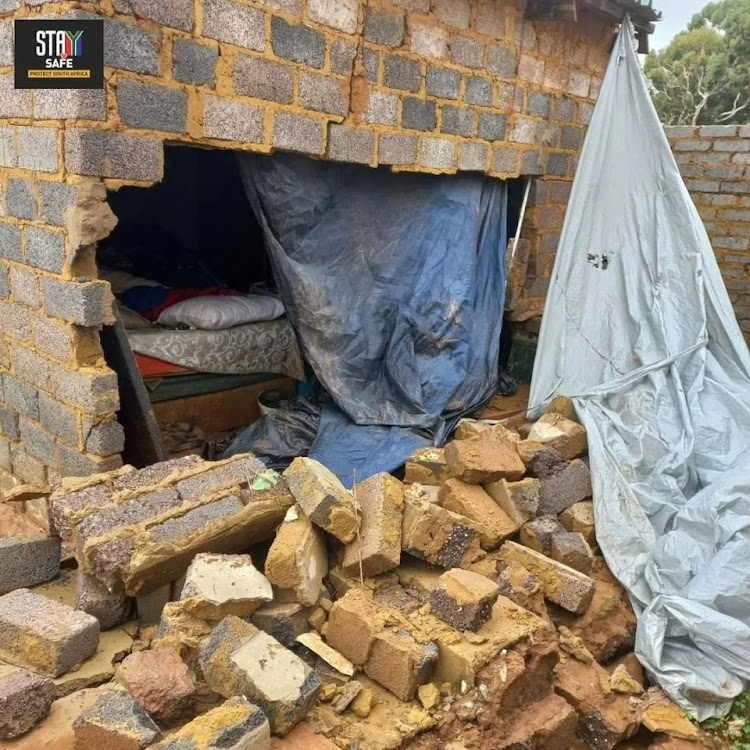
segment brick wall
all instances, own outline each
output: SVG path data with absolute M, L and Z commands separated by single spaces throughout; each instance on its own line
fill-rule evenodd
M 104 364 L 98 339 L 100 326 L 112 318 L 109 285 L 96 279 L 95 244 L 112 230 L 114 218 L 106 202 L 106 190 L 126 185 L 150 186 L 162 178 L 164 142 L 268 153 L 278 149 L 377 167 L 441 173 L 475 170 L 501 178 L 537 175 L 520 261 L 528 272 L 514 293 L 518 319 L 539 314 L 578 153 L 608 58 L 612 30 L 606 19 L 584 15 L 576 25 L 524 20 L 522 0 L 102 0 L 95 2 L 0 0 L 0 269 L 0 466 L 31 482 L 45 483 L 61 475 L 86 474 L 118 466 L 124 437 L 116 419 L 118 400 L 116 377 Z M 14 91 L 12 80 L 12 20 L 45 14 L 71 18 L 105 17 L 105 91 Z
M 739 322 L 746 339 L 750 344 L 750 126 L 728 126 L 682 127 L 672 126 L 665 129 L 679 167 L 707 230 Z

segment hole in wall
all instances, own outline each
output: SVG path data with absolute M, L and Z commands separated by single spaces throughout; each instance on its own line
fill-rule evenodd
M 272 322 L 265 332 L 227 330 L 208 332 L 171 321 L 167 326 L 161 317 L 166 302 L 196 290 L 258 292 L 273 295 L 277 290 L 262 231 L 248 202 L 235 152 L 182 146 L 165 146 L 164 180 L 151 188 L 125 187 L 108 194 L 108 201 L 118 219 L 118 226 L 96 249 L 100 277 L 110 281 L 118 301 L 119 334 L 107 329 L 101 338 L 107 361 L 119 376 L 122 409 L 118 417 L 125 428 L 126 440 L 123 460 L 137 466 L 188 453 L 198 453 L 209 459 L 217 458 L 237 431 L 254 422 L 274 401 L 273 393 L 293 393 L 308 375 L 294 332 L 287 320 Z M 507 236 L 513 237 L 521 210 L 525 179 L 509 181 Z M 512 327 L 505 325 L 500 364 L 506 364 L 512 338 Z M 256 348 L 258 363 L 236 368 L 237 353 L 244 349 L 244 361 L 251 362 Z

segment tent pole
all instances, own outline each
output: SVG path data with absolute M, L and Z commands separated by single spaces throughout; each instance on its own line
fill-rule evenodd
M 527 177 L 523 200 L 520 213 L 516 231 L 513 242 L 508 265 L 509 273 L 512 269 L 519 240 L 530 194 L 532 179 L 531 177 Z

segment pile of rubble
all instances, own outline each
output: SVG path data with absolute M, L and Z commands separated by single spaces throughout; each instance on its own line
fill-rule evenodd
M 403 482 L 388 474 L 377 474 L 347 491 L 327 469 L 309 458 L 297 458 L 281 476 L 248 454 L 213 463 L 190 455 L 138 470 L 128 468 L 64 484 L 51 493 L 24 486 L 7 492 L 0 515 L 0 746 L 17 750 L 142 750 L 307 750 L 413 748 L 417 750 L 548 750 L 652 747 L 673 750 L 701 747 L 707 741 L 658 688 L 649 688 L 632 650 L 636 623 L 625 594 L 597 553 L 585 435 L 567 399 L 558 399 L 538 422 L 513 429 L 477 421 L 463 421 L 445 449 L 422 449 L 407 462 Z

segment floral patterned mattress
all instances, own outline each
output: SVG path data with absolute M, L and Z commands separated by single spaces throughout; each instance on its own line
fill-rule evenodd
M 219 330 L 175 330 L 157 326 L 126 330 L 132 351 L 198 371 L 221 374 L 248 374 L 265 373 L 282 374 L 300 380 L 304 379 L 303 360 L 293 328 L 285 316 L 271 321 L 250 323 Z

